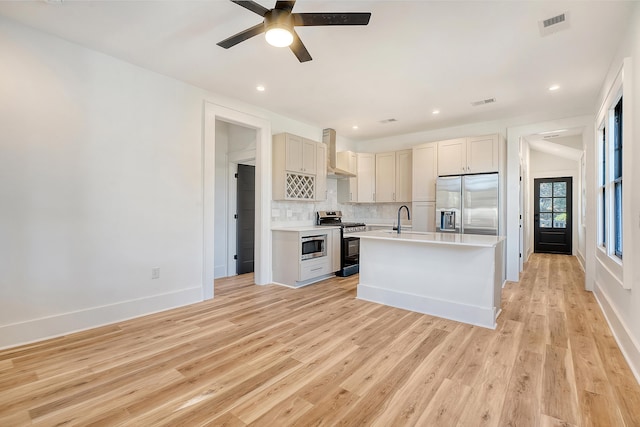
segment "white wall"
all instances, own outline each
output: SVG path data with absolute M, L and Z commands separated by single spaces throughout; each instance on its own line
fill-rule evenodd
M 640 171 L 636 165 L 640 165 L 640 148 L 637 143 L 640 133 L 640 61 L 640 5 L 636 5 L 632 14 L 628 32 L 625 36 L 625 40 L 611 65 L 609 73 L 603 85 L 598 105 L 602 105 L 612 84 L 626 57 L 630 57 L 630 69 L 624 71 L 631 74 L 626 77 L 631 84 L 624 87 L 624 96 L 630 103 L 631 111 L 624 110 L 634 119 L 625 121 L 625 138 L 623 142 L 624 163 L 623 172 L 623 188 L 628 191 L 624 193 L 623 206 L 624 253 L 622 278 L 607 266 L 597 245 L 595 231 L 596 224 L 595 213 L 597 192 L 596 185 L 596 146 L 595 141 L 587 146 L 587 193 L 595 200 L 588 204 L 588 213 L 592 214 L 588 225 L 593 227 L 593 232 L 587 234 L 587 264 L 593 263 L 594 272 L 587 279 L 604 311 L 621 348 L 631 365 L 636 377 L 640 382 L 640 261 L 640 218 Z M 632 289 L 623 289 L 623 280 L 624 285 Z
M 203 295 L 203 106 L 204 100 L 271 121 L 273 129 L 320 137 L 323 129 L 222 97 L 63 40 L 0 18 L 0 184 L 0 348 L 104 324 L 201 300 Z M 151 280 L 152 267 L 161 267 L 160 279 Z

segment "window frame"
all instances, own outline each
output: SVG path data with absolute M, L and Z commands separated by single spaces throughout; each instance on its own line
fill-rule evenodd
M 631 139 L 632 117 L 630 84 L 631 70 L 631 59 L 626 57 L 604 99 L 595 121 L 595 152 L 594 164 L 595 168 L 593 194 L 595 198 L 596 216 L 595 224 L 596 228 L 596 259 L 623 288 L 630 289 L 632 283 L 631 268 L 624 268 L 623 258 L 632 259 L 631 242 L 624 238 L 624 229 L 629 226 L 631 199 L 630 189 L 621 184 L 629 172 L 631 159 L 627 152 Z M 615 108 L 621 102 L 622 110 L 621 114 L 622 122 L 618 129 L 621 139 L 621 157 L 619 165 L 622 169 L 619 177 L 614 176 L 615 148 Z M 615 205 L 617 198 L 621 195 L 618 209 L 620 221 L 616 224 Z M 616 196 L 615 191 L 618 184 L 621 190 Z M 616 233 L 621 238 L 616 242 Z

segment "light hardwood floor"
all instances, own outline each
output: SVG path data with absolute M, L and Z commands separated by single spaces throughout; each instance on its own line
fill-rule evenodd
M 264 426 L 298 425 L 397 426 L 640 426 L 640 388 L 622 356 L 592 295 L 583 290 L 583 273 L 572 256 L 533 255 L 519 283 L 508 283 L 503 292 L 503 310 L 495 331 L 354 299 L 357 276 L 332 279 L 297 290 L 276 286 L 255 287 L 249 275 L 216 282 L 216 299 L 190 306 L 0 352 L 0 425 L 154 425 L 189 426 L 193 425 Z

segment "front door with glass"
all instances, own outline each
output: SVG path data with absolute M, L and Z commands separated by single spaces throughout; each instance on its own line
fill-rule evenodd
M 539 253 L 572 254 L 572 178 L 567 176 L 562 178 L 543 178 L 534 180 L 534 252 Z

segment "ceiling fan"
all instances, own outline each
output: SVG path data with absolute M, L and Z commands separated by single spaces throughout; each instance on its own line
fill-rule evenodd
M 216 44 L 227 49 L 239 43 L 264 32 L 267 42 L 275 46 L 282 47 L 289 46 L 300 62 L 310 61 L 312 58 L 294 29 L 295 26 L 359 25 L 368 25 L 371 13 L 348 12 L 344 13 L 291 13 L 296 1 L 277 1 L 274 9 L 268 9 L 253 1 L 246 1 L 230 0 L 233 2 L 263 17 L 264 21 Z

